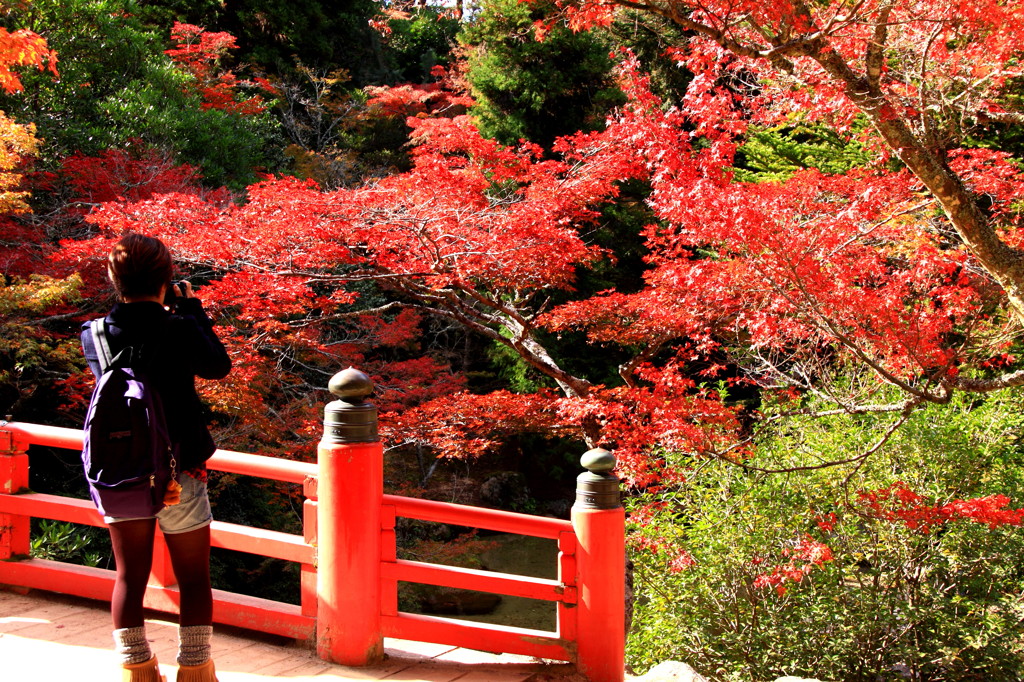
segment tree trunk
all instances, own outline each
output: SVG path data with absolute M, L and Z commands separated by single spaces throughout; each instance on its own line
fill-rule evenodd
M 992 222 L 978 206 L 974 195 L 946 165 L 942 149 L 931 149 L 909 129 L 886 98 L 878 84 L 888 31 L 888 14 L 892 7 L 891 1 L 883 6 L 876 25 L 875 40 L 867 49 L 864 75 L 857 72 L 827 44 L 827 39 L 819 34 L 798 40 L 781 33 L 772 38 L 774 57 L 785 71 L 787 57 L 799 55 L 813 58 L 837 81 L 843 85 L 846 94 L 869 119 L 886 143 L 937 200 L 961 238 L 982 266 L 1005 291 L 1013 313 L 1019 322 L 1024 323 L 1024 252 L 1010 247 L 1000 239 Z M 641 0 L 614 0 L 618 5 L 658 14 L 687 31 L 692 31 L 711 39 L 730 52 L 748 58 L 762 58 L 767 56 L 757 48 L 741 43 L 729 32 L 691 20 L 683 3 L 645 2 Z M 795 6 L 812 26 L 813 16 L 809 8 L 797 2 Z
M 898 118 L 894 109 L 879 88 L 858 75 L 834 51 L 813 55 L 828 73 L 844 84 L 846 94 L 868 118 L 890 148 L 937 200 L 961 238 L 983 267 L 999 284 L 1007 294 L 1011 307 L 1018 320 L 1024 322 L 1024 253 L 1009 246 L 1000 239 L 992 222 L 978 206 L 974 195 L 946 165 L 941 151 L 929 149 L 909 129 L 904 121 Z

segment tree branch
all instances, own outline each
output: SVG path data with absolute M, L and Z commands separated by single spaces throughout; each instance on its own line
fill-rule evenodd
M 1024 385 L 1024 368 L 992 379 L 976 379 L 959 377 L 947 381 L 951 386 L 967 392 L 983 393 L 1020 386 Z
M 730 458 L 723 453 L 708 453 L 723 461 L 750 471 L 769 474 L 793 473 L 803 471 L 809 471 L 862 462 L 882 448 L 896 431 L 907 421 L 913 412 L 922 402 L 915 398 L 911 398 L 903 404 L 900 417 L 893 422 L 876 442 L 866 451 L 854 457 L 838 460 L 834 460 L 815 465 L 806 465 L 773 469 L 758 467 Z M 750 442 L 749 439 L 729 448 L 734 449 Z

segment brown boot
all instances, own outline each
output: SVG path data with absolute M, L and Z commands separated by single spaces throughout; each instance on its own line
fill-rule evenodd
M 215 673 L 213 660 L 211 659 L 204 663 L 199 665 L 193 666 L 180 665 L 177 673 L 176 682 L 218 682 Z
M 157 660 L 155 656 L 146 661 L 136 664 L 127 664 L 122 666 L 122 682 L 166 682 L 166 678 L 160 674 Z

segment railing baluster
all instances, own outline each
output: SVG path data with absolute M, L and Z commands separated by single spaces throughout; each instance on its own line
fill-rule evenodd
M 381 557 L 382 567 L 381 590 L 381 616 L 398 616 L 398 580 L 389 576 L 386 568 L 397 563 L 397 542 L 396 525 L 397 521 L 396 510 L 394 506 L 385 504 L 381 508 Z
M 170 587 L 177 584 L 177 580 L 174 574 L 170 556 L 170 552 L 165 538 L 162 532 L 157 532 L 154 539 L 154 544 L 153 561 L 151 569 L 150 584 L 154 583 L 162 587 Z
M 563 600 L 557 604 L 557 633 L 559 638 L 568 642 L 575 642 L 577 634 L 578 571 L 576 559 L 577 540 L 574 532 L 561 532 L 558 538 L 558 578 L 564 587 Z
M 318 542 L 318 528 L 317 524 L 318 502 L 318 478 L 314 476 L 307 476 L 303 484 L 303 491 L 305 499 L 303 503 L 303 538 L 305 543 L 316 548 Z M 317 588 L 317 568 L 315 563 L 301 563 L 300 568 L 300 602 L 303 616 L 316 617 L 318 605 Z

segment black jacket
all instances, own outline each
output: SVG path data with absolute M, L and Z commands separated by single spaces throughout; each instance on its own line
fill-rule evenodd
M 129 346 L 140 351 L 152 382 L 162 398 L 170 439 L 179 445 L 179 470 L 184 471 L 198 467 L 212 455 L 216 447 L 207 427 L 204 410 L 195 388 L 195 377 L 220 380 L 230 372 L 231 361 L 197 298 L 179 299 L 173 315 L 157 302 L 117 303 L 106 317 L 109 343 L 112 356 Z M 98 355 L 87 322 L 81 333 L 82 347 L 89 366 L 98 380 L 100 373 Z

